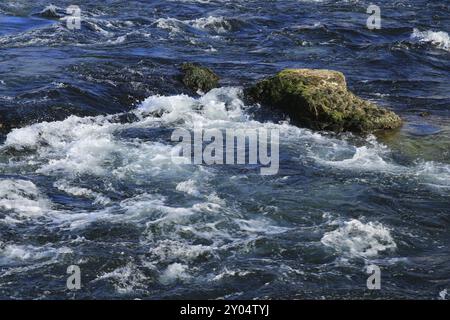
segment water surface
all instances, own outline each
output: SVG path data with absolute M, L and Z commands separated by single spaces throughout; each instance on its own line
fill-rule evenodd
M 72 1 L 53 1 L 56 11 L 45 1 L 13 1 L 0 3 L 0 120 L 3 125 L 0 152 L 0 297 L 5 299 L 118 298 L 166 299 L 171 298 L 245 299 L 264 298 L 369 298 L 436 299 L 450 284 L 450 155 L 450 100 L 449 1 L 381 1 L 382 30 L 369 31 L 365 26 L 369 1 L 106 1 L 78 0 L 83 19 L 80 30 L 69 30 L 61 18 Z M 241 99 L 241 87 L 287 67 L 326 68 L 344 72 L 351 91 L 397 112 L 406 121 L 402 130 L 366 137 L 312 131 L 289 124 L 283 116 L 272 114 L 257 106 L 246 106 Z M 274 176 L 260 176 L 258 166 L 177 165 L 170 160 L 176 147 L 169 137 L 175 127 L 190 129 L 201 123 L 206 128 L 271 128 L 280 130 L 280 172 Z M 187 61 L 199 62 L 213 68 L 222 78 L 221 87 L 199 97 L 185 90 L 177 77 L 180 63 Z M 366 289 L 367 265 L 376 264 L 382 269 L 382 290 L 370 291 Z M 82 273 L 82 289 L 73 293 L 66 289 L 67 266 L 79 265 Z

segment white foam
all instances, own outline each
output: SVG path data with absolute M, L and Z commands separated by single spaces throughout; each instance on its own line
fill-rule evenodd
M 387 161 L 389 159 L 390 151 L 385 145 L 378 143 L 372 135 L 366 141 L 366 145 L 359 147 L 353 145 L 344 140 L 330 139 L 320 136 L 315 138 L 319 143 L 319 147 L 314 150 L 310 151 L 310 156 L 316 160 L 320 164 L 348 170 L 359 171 L 381 171 L 398 172 L 403 170 L 402 167 Z
M 346 141 L 327 137 L 316 133 L 309 136 L 304 136 L 303 139 L 307 140 L 312 140 L 311 145 L 307 147 L 308 156 L 318 163 L 322 165 L 352 172 L 376 172 L 398 176 L 408 177 L 439 192 L 450 189 L 450 165 L 432 161 L 418 161 L 415 165 L 406 166 L 399 164 L 392 160 L 392 151 L 385 145 L 376 141 L 375 137 L 371 136 L 368 137 L 365 145 L 358 147 Z
M 240 229 L 250 233 L 258 233 L 270 235 L 278 234 L 283 233 L 291 229 L 289 228 L 281 227 L 272 225 L 271 221 L 267 221 L 262 219 L 255 220 L 257 219 L 243 220 L 245 219 L 236 219 L 235 222 L 239 225 Z
M 49 261 L 55 261 L 60 255 L 65 254 L 70 254 L 74 251 L 67 247 L 55 248 L 47 245 L 45 246 L 38 247 L 30 245 L 4 244 L 0 240 L 0 263 L 6 265 L 31 261 L 33 262 L 42 260 Z
M 4 210 L 10 211 L 6 218 L 9 222 L 20 222 L 21 220 L 40 216 L 49 210 L 50 202 L 42 195 L 36 186 L 31 181 L 21 180 L 3 179 L 5 180 L 0 180 L 0 207 Z
M 127 35 L 123 35 L 118 37 L 114 40 L 108 40 L 107 42 L 111 44 L 119 44 L 123 43 L 127 39 Z
M 86 19 L 85 18 L 84 22 L 89 28 L 95 32 L 99 33 L 104 36 L 106 37 L 110 37 L 114 36 L 114 33 L 106 30 L 101 27 L 96 23 L 93 21 L 86 21 Z
M 33 150 L 36 156 L 35 160 L 41 163 L 37 173 L 49 175 L 64 175 L 69 177 L 84 174 L 103 176 L 112 174 L 121 179 L 128 175 L 141 174 L 157 175 L 167 170 L 172 171 L 183 170 L 171 161 L 175 147 L 156 142 L 131 141 L 115 138 L 114 133 L 131 128 L 138 128 L 159 127 L 161 123 L 169 125 L 180 124 L 189 127 L 199 125 L 224 128 L 235 125 L 236 122 L 241 122 L 241 126 L 245 126 L 244 121 L 249 118 L 242 111 L 243 103 L 239 98 L 240 88 L 223 88 L 213 90 L 207 94 L 197 99 L 182 95 L 165 97 L 156 95 L 150 97 L 143 102 L 135 112 L 142 119 L 133 123 L 125 124 L 116 123 L 111 121 L 113 116 L 82 117 L 72 116 L 63 121 L 47 122 L 38 123 L 27 127 L 12 130 L 7 136 L 4 147 L 20 150 Z M 162 112 L 162 117 L 154 117 L 148 114 L 152 112 Z
M 145 220 L 147 225 L 159 225 L 181 223 L 188 221 L 191 216 L 203 213 L 218 213 L 221 208 L 220 204 L 209 202 L 200 202 L 196 203 L 190 207 L 183 207 L 169 206 L 165 204 L 166 198 L 163 196 L 155 194 L 142 194 L 130 198 L 120 202 L 120 207 L 128 213 L 124 218 L 128 221 L 132 220 L 137 221 Z M 116 219 L 121 219 L 123 216 L 116 216 Z
M 194 214 L 193 208 L 176 207 L 172 207 L 165 205 L 165 198 L 157 195 L 143 194 L 128 199 L 121 202 L 120 205 L 127 213 L 127 218 L 128 220 L 133 217 L 137 219 L 144 217 L 148 224 L 158 224 L 179 222 Z
M 181 24 L 181 21 L 177 19 L 173 18 L 160 18 L 155 21 L 156 25 L 158 28 L 167 30 L 171 32 L 176 33 L 181 32 L 181 27 L 180 29 L 179 24 Z
M 159 95 L 151 96 L 146 99 L 140 104 L 139 109 L 146 112 L 150 112 L 165 111 L 170 113 L 178 111 L 181 112 L 185 112 L 192 111 L 192 106 L 197 104 L 197 100 L 184 94 L 180 95 L 170 96 L 161 96 Z
M 214 255 L 214 251 L 218 248 L 214 246 L 200 245 L 194 245 L 178 240 L 164 239 L 166 240 L 159 240 L 156 244 L 152 245 L 149 251 L 158 261 L 170 261 L 175 259 L 179 259 L 183 261 L 192 261 L 203 255 Z
M 430 161 L 426 162 L 420 163 L 415 167 L 414 173 L 421 181 L 424 184 L 434 189 L 443 191 L 450 190 L 450 165 Z
M 411 38 L 416 39 L 420 42 L 428 43 L 432 44 L 438 48 L 448 51 L 450 51 L 450 40 L 449 36 L 447 32 L 439 31 L 430 31 L 432 30 L 425 31 L 421 31 L 416 28 L 414 28 Z
M 45 174 L 54 174 L 63 173 L 71 175 L 83 174 L 104 175 L 107 173 L 105 163 L 112 158 L 112 154 L 121 148 L 115 142 L 112 133 L 117 126 L 108 122 L 108 119 L 100 116 L 93 118 L 89 117 L 83 118 L 72 116 L 63 121 L 47 122 L 38 123 L 25 128 L 15 129 L 9 133 L 5 142 L 5 146 L 19 150 L 28 149 L 36 149 L 37 153 L 44 160 L 37 172 Z
M 199 30 L 207 31 L 211 31 L 215 33 L 222 34 L 232 30 L 232 26 L 230 22 L 225 17 L 221 16 L 209 16 L 196 19 L 188 20 L 181 20 L 174 18 L 160 18 L 155 21 L 158 28 L 164 29 L 168 30 L 173 33 L 178 33 L 182 32 L 183 28 L 187 27 L 191 27 L 195 28 Z
M 363 223 L 358 220 L 354 219 L 346 222 L 337 229 L 336 230 L 325 233 L 321 240 L 321 243 L 336 250 L 338 254 L 345 256 L 354 257 L 372 258 L 375 257 L 382 252 L 395 250 L 397 246 L 392 237 L 388 228 L 379 223 L 367 222 L 369 223 Z
M 189 221 L 207 213 L 211 219 L 221 219 L 224 214 L 233 216 L 232 224 L 242 234 L 253 239 L 260 235 L 285 232 L 271 221 L 263 219 L 248 219 L 235 212 L 217 194 L 214 183 L 218 172 L 211 167 L 173 162 L 173 156 L 179 150 L 178 146 L 148 139 L 129 138 L 121 133 L 130 129 L 146 132 L 150 129 L 183 127 L 189 129 L 196 127 L 220 129 L 251 129 L 255 128 L 278 129 L 280 133 L 281 150 L 288 148 L 298 154 L 298 161 L 316 162 L 320 165 L 355 172 L 374 171 L 389 174 L 406 176 L 428 185 L 442 189 L 448 186 L 449 168 L 441 163 L 427 163 L 416 166 L 401 166 L 392 160 L 391 151 L 371 137 L 361 146 L 355 146 L 349 139 L 336 137 L 293 126 L 286 122 L 276 123 L 262 123 L 251 119 L 246 113 L 246 107 L 240 98 L 242 91 L 239 87 L 216 88 L 197 98 L 182 95 L 166 96 L 154 95 L 142 102 L 134 112 L 137 121 L 126 123 L 116 121 L 119 115 L 88 117 L 72 116 L 62 121 L 44 122 L 13 130 L 8 135 L 2 149 L 24 151 L 10 160 L 7 166 L 16 170 L 29 170 L 31 165 L 34 172 L 51 177 L 56 188 L 73 196 L 92 199 L 95 203 L 106 207 L 93 212 L 86 212 L 81 209 L 75 212 L 52 211 L 42 195 L 35 189 L 22 193 L 15 193 L 21 207 L 14 209 L 21 214 L 35 209 L 36 214 L 47 215 L 55 223 L 62 224 L 70 228 L 81 228 L 100 219 L 146 223 L 149 227 L 180 224 L 179 228 L 189 228 Z M 166 186 L 161 186 L 162 190 L 146 190 L 153 180 L 157 185 L 162 181 L 167 181 L 167 187 L 195 197 L 189 205 L 177 206 L 168 202 L 164 192 Z M 123 201 L 112 201 L 106 194 L 123 192 L 113 188 L 125 182 L 139 187 Z M 200 232 L 198 236 L 230 240 L 230 234 L 213 228 Z M 91 189 L 80 183 L 80 177 L 97 180 L 100 185 Z M 4 193 L 0 201 L 3 206 L 8 207 L 12 198 L 6 195 L 14 192 L 4 186 Z M 239 175 L 238 179 L 248 180 L 247 175 Z M 195 226 L 188 232 L 199 232 Z M 8 215 L 10 219 L 18 216 Z
M 60 190 L 72 195 L 82 197 L 92 198 L 94 199 L 94 203 L 104 204 L 105 205 L 111 203 L 111 200 L 107 197 L 102 195 L 101 193 L 95 192 L 87 188 L 84 188 L 70 185 L 70 183 L 65 180 L 59 180 L 54 183 L 54 186 Z
M 108 116 L 84 117 L 71 116 L 62 121 L 36 123 L 27 127 L 12 130 L 8 135 L 2 149 L 7 150 L 27 151 L 12 160 L 7 166 L 20 170 L 28 170 L 31 164 L 33 172 L 49 176 L 55 179 L 54 186 L 72 196 L 93 199 L 95 203 L 108 206 L 104 209 L 86 213 L 83 209 L 68 212 L 51 210 L 33 188 L 30 192 L 32 196 L 18 198 L 21 212 L 35 207 L 35 212 L 45 216 L 55 223 L 72 229 L 81 228 L 100 219 L 115 221 L 123 220 L 159 224 L 171 223 L 175 221 L 185 221 L 192 215 L 205 212 L 217 213 L 225 204 L 207 183 L 208 179 L 214 175 L 209 168 L 201 166 L 183 165 L 172 162 L 175 146 L 154 141 L 123 138 L 120 134 L 122 130 L 156 128 L 162 125 L 191 127 L 195 123 L 223 127 L 232 126 L 236 123 L 246 127 L 242 101 L 238 98 L 240 88 L 224 88 L 215 90 L 197 99 L 184 96 L 163 97 L 159 96 L 151 96 L 134 112 L 139 119 L 131 123 L 120 123 L 115 120 L 117 115 Z M 113 188 L 113 182 L 131 181 L 138 184 L 147 184 L 153 177 L 175 182 L 175 188 L 182 192 L 204 198 L 187 207 L 176 207 L 165 205 L 165 197 L 155 194 L 146 194 L 143 190 L 121 202 L 113 202 L 106 194 L 110 192 L 122 192 Z M 95 176 L 102 184 L 94 190 L 79 184 L 83 175 Z M 3 196 L 2 205 L 11 207 L 11 197 Z M 152 111 L 163 112 L 162 117 L 151 115 Z M 125 211 L 127 215 L 115 214 Z M 28 186 L 32 185 L 28 182 L 24 182 Z M 12 192 L 9 188 L 5 193 Z
M 136 292 L 136 290 L 145 289 L 150 284 L 150 280 L 135 264 L 130 262 L 126 266 L 118 268 L 110 272 L 104 273 L 96 278 L 94 281 L 95 282 L 102 280 L 111 281 L 117 293 L 122 294 L 126 294 Z
M 196 187 L 196 181 L 189 179 L 189 180 L 181 182 L 176 186 L 176 190 L 179 191 L 184 192 L 190 195 L 197 196 L 201 195 L 200 194 Z
M 193 20 L 189 22 L 192 26 L 198 29 L 201 29 L 206 30 L 211 29 L 218 33 L 226 33 L 226 32 L 231 30 L 232 28 L 231 24 L 222 16 L 217 17 L 213 16 L 210 16 Z
M 227 268 L 223 268 L 225 269 L 220 273 L 215 276 L 210 280 L 215 281 L 220 281 L 227 278 L 240 277 L 244 277 L 252 273 L 250 271 L 232 270 L 228 270 Z
M 383 158 L 379 152 L 375 149 L 365 146 L 355 147 L 353 157 L 340 160 L 333 160 L 329 161 L 325 160 L 323 161 L 319 160 L 321 163 L 345 169 L 349 169 L 369 171 L 378 171 L 386 169 L 390 166 Z
M 160 120 L 166 123 L 170 123 L 183 121 L 190 127 L 196 125 L 206 127 L 225 127 L 224 122 L 247 121 L 249 117 L 244 114 L 244 105 L 239 96 L 241 92 L 241 88 L 227 87 L 225 88 L 217 88 L 210 91 L 206 94 L 197 99 L 185 95 L 163 96 L 158 95 L 149 97 L 140 104 L 139 109 L 144 112 L 154 112 L 163 113 Z
M 169 265 L 165 271 L 161 274 L 160 279 L 159 279 L 162 284 L 167 285 L 171 284 L 175 282 L 180 281 L 185 282 L 190 279 L 190 276 L 187 270 L 188 266 L 184 264 L 178 263 L 174 263 L 170 265 Z

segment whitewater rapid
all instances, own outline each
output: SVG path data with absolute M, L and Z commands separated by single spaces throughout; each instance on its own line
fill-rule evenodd
M 125 114 L 90 117 L 71 116 L 65 120 L 39 123 L 10 131 L 0 150 L 9 159 L 1 164 L 3 174 L 29 174 L 48 177 L 62 194 L 91 203 L 91 209 L 60 209 L 32 180 L 9 178 L 0 182 L 0 206 L 4 211 L 1 221 L 8 224 L 30 221 L 67 228 L 81 228 L 98 221 L 125 221 L 129 223 L 145 223 L 147 227 L 171 225 L 175 230 L 168 233 L 163 245 L 173 242 L 180 246 L 179 232 L 205 233 L 212 244 L 205 247 L 194 246 L 195 251 L 205 250 L 211 254 L 216 250 L 223 250 L 227 239 L 232 243 L 249 241 L 257 233 L 269 234 L 289 231 L 261 213 L 252 219 L 242 217 L 238 203 L 230 203 L 217 195 L 216 183 L 235 184 L 257 173 L 256 169 L 247 168 L 243 174 L 233 171 L 225 174 L 220 167 L 177 163 L 173 159 L 179 150 L 175 144 L 162 137 L 152 136 L 151 131 L 178 127 L 189 128 L 200 125 L 206 128 L 275 128 L 280 130 L 280 151 L 289 150 L 289 161 L 294 161 L 299 167 L 303 165 L 328 167 L 346 172 L 350 175 L 365 172 L 386 175 L 392 179 L 401 178 L 430 187 L 431 193 L 450 189 L 450 167 L 445 164 L 419 161 L 410 167 L 399 164 L 392 158 L 390 149 L 369 136 L 362 146 L 353 145 L 351 135 L 337 137 L 297 127 L 286 123 L 260 122 L 252 119 L 240 97 L 241 88 L 225 87 L 213 90 L 197 99 L 186 95 L 166 96 L 151 96 L 144 101 L 123 120 Z M 335 230 L 324 234 L 321 243 L 345 255 L 371 257 L 387 249 L 395 249 L 395 238 L 390 235 L 383 225 L 375 222 L 352 220 Z M 175 192 L 189 204 L 168 205 L 168 200 Z M 214 226 L 223 219 L 229 220 L 233 231 L 220 230 Z M 204 225 L 196 221 L 197 215 L 207 215 L 211 221 Z M 276 177 L 280 183 L 290 177 L 282 174 Z M 352 229 L 362 234 L 352 241 Z M 120 188 L 125 185 L 133 186 L 124 191 Z M 237 232 L 241 235 L 236 239 L 232 232 Z M 382 240 L 388 244 L 377 245 Z M 160 250 L 157 243 L 153 250 Z

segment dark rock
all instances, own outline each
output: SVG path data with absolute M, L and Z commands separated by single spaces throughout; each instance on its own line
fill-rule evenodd
M 183 73 L 182 81 L 186 87 L 196 92 L 199 90 L 206 93 L 212 89 L 218 87 L 219 77 L 210 69 L 196 64 L 190 63 L 184 63 L 181 68 Z
M 393 129 L 401 126 L 402 120 L 393 112 L 357 97 L 352 92 L 348 91 L 344 75 L 340 72 L 328 70 L 308 69 L 286 69 L 271 77 L 258 82 L 255 86 L 245 90 L 245 97 L 251 101 L 264 104 L 281 110 L 287 114 L 293 121 L 310 128 L 318 130 L 328 130 L 338 132 L 343 131 L 364 132 L 371 132 L 382 129 Z

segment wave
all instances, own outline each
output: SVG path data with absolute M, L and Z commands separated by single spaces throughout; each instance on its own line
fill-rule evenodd
M 374 136 L 368 136 L 361 147 L 350 143 L 345 140 L 331 139 L 320 147 L 309 147 L 308 152 L 309 156 L 321 165 L 357 174 L 372 173 L 379 173 L 383 175 L 390 175 L 393 177 L 403 177 L 429 187 L 434 190 L 440 192 L 450 189 L 450 165 L 443 163 L 432 161 L 425 161 L 417 159 L 410 165 L 404 165 L 396 162 L 393 152 L 385 145 L 377 141 Z
M 203 31 L 210 32 L 218 34 L 222 34 L 235 31 L 243 24 L 240 20 L 228 18 L 221 16 L 209 16 L 191 20 L 181 20 L 174 18 L 160 18 L 156 20 L 156 26 L 161 29 L 166 29 L 173 33 L 179 33 L 183 31 L 186 27 L 191 27 L 198 30 Z
M 43 122 L 10 131 L 0 152 L 16 153 L 9 166 L 16 170 L 31 171 L 54 180 L 53 186 L 67 198 L 77 200 L 89 200 L 93 202 L 93 207 L 63 207 L 44 198 L 36 185 L 29 182 L 16 183 L 3 181 L 2 205 L 7 206 L 13 196 L 21 202 L 20 214 L 34 207 L 42 219 L 35 223 L 72 230 L 82 230 L 97 222 L 128 223 L 146 227 L 141 239 L 142 246 L 151 248 L 152 261 L 173 263 L 176 257 L 189 261 L 218 250 L 244 250 L 260 237 L 286 232 L 269 218 L 244 217 L 239 206 L 235 207 L 219 196 L 215 186 L 210 180 L 215 179 L 217 172 L 212 168 L 193 165 L 182 165 L 172 162 L 172 155 L 177 146 L 145 138 L 127 138 L 125 133 L 132 130 L 143 133 L 163 127 L 183 126 L 187 128 L 200 124 L 217 128 L 258 126 L 265 125 L 255 121 L 250 122 L 239 97 L 241 90 L 237 88 L 219 88 L 197 99 L 183 95 L 148 97 L 133 113 L 132 121 L 123 121 L 123 114 L 92 117 L 71 116 L 62 121 Z M 187 199 L 184 205 L 171 203 L 172 192 Z M 175 269 L 170 269 L 161 275 L 161 281 L 169 283 Z M 165 232 L 164 240 L 154 239 L 155 232 Z M 194 243 L 185 241 L 182 235 L 188 231 Z M 196 238 L 204 245 L 195 244 Z M 201 222 L 207 218 L 211 223 Z
M 128 264 L 122 267 L 117 268 L 110 272 L 104 273 L 97 277 L 93 282 L 94 283 L 101 281 L 107 281 L 112 282 L 115 289 L 117 293 L 122 294 L 127 294 L 135 292 L 141 291 L 146 288 L 148 283 L 150 279 L 133 263 L 129 262 Z
M 23 180 L 4 179 L 0 181 L 0 207 L 6 214 L 2 220 L 7 223 L 19 223 L 31 218 L 41 216 L 50 210 L 50 202 L 43 196 L 34 183 L 30 181 Z
M 424 183 L 434 189 L 440 191 L 446 191 L 450 190 L 450 165 L 447 165 L 431 161 L 421 162 L 415 166 L 415 175 Z
M 415 39 L 422 43 L 429 43 L 435 46 L 440 49 L 447 51 L 450 51 L 450 40 L 449 36 L 447 32 L 439 31 L 430 31 L 432 30 L 424 31 L 420 31 L 420 30 L 416 28 L 415 27 L 411 36 L 412 39 Z
M 352 257 L 372 258 L 383 252 L 396 250 L 397 246 L 388 229 L 380 223 L 363 223 L 358 220 L 354 219 L 345 222 L 338 228 L 336 230 L 325 233 L 321 240 L 321 243 L 326 246 L 334 249 L 341 255 L 354 258 Z
M 188 270 L 188 266 L 184 264 L 178 263 L 174 263 L 170 265 L 169 265 L 165 271 L 164 271 L 160 277 L 160 282 L 165 285 L 167 285 L 173 283 L 177 281 L 184 281 L 189 280 L 190 277 L 187 271 Z
M 238 173 L 209 166 L 186 164 L 172 160 L 179 148 L 168 141 L 167 130 L 180 127 L 191 129 L 195 127 L 226 129 L 266 128 L 280 130 L 281 153 L 286 152 L 285 161 L 293 161 L 293 166 L 306 166 L 332 173 L 341 170 L 357 176 L 375 172 L 425 185 L 440 192 L 450 185 L 450 168 L 440 163 L 425 162 L 407 166 L 397 163 L 388 148 L 370 137 L 365 140 L 351 135 L 338 136 L 296 127 L 285 121 L 278 123 L 255 121 L 250 113 L 252 109 L 243 103 L 241 87 L 221 87 L 197 98 L 184 95 L 163 96 L 154 95 L 147 98 L 129 113 L 90 117 L 71 116 L 61 121 L 43 122 L 12 130 L 0 148 L 0 154 L 13 154 L 6 168 L 45 177 L 52 181 L 50 193 L 59 192 L 64 197 L 52 197 L 52 201 L 44 194 L 45 187 L 26 180 L 10 179 L 0 181 L 0 207 L 9 209 L 0 223 L 9 224 L 24 221 L 35 215 L 34 224 L 65 230 L 75 230 L 81 234 L 96 224 L 107 222 L 112 225 L 131 225 L 140 228 L 138 242 L 146 253 L 131 265 L 123 265 L 98 276 L 96 282 L 109 283 L 119 294 L 127 294 L 134 290 L 144 290 L 148 276 L 166 286 L 180 282 L 194 282 L 198 278 L 192 268 L 199 261 L 218 258 L 230 252 L 244 254 L 259 244 L 288 234 L 293 231 L 265 212 L 273 209 L 262 209 L 255 214 L 255 206 L 246 207 L 239 195 L 254 198 L 249 191 L 261 188 L 271 190 L 279 187 L 286 177 L 262 182 L 255 171 L 248 169 Z M 320 244 L 333 249 L 342 257 L 360 257 L 367 259 L 396 250 L 396 243 L 390 229 L 379 223 L 350 220 L 340 224 L 336 230 L 326 232 L 320 229 L 322 236 Z M 216 274 L 203 275 L 207 279 L 213 279 L 224 271 L 219 268 Z M 61 198 L 69 200 L 62 205 L 56 202 Z M 15 200 L 20 206 L 13 206 Z
M 62 255 L 69 254 L 73 253 L 71 249 L 67 247 L 55 248 L 48 245 L 40 246 L 40 247 L 29 245 L 23 245 L 4 243 L 0 240 L 0 263 L 3 265 L 9 265 L 18 263 L 29 262 L 35 263 L 38 261 L 46 261 L 50 260 L 56 262 L 58 257 Z
M 300 161 L 311 160 L 322 166 L 359 173 L 370 172 L 382 172 L 396 176 L 404 176 L 418 179 L 422 182 L 448 187 L 449 166 L 441 163 L 423 162 L 413 166 L 406 166 L 399 164 L 394 160 L 391 150 L 370 136 L 362 146 L 356 146 L 347 139 L 329 136 L 283 123 L 259 122 L 252 119 L 240 97 L 241 88 L 226 87 L 215 89 L 197 99 L 186 95 L 164 96 L 157 95 L 147 98 L 132 113 L 136 121 L 121 122 L 122 114 L 106 116 L 86 117 L 71 116 L 64 121 L 44 122 L 11 131 L 7 136 L 3 149 L 11 149 L 34 154 L 37 173 L 57 177 L 61 180 L 57 187 L 70 193 L 87 196 L 89 192 L 71 184 L 70 179 L 83 175 L 103 177 L 111 175 L 117 179 L 145 179 L 145 176 L 178 177 L 174 188 L 189 195 L 195 196 L 199 194 L 201 175 L 207 179 L 209 168 L 193 166 L 188 167 L 172 162 L 173 155 L 179 151 L 176 145 L 139 139 L 124 139 L 122 133 L 132 130 L 138 131 L 153 130 L 163 127 L 184 127 L 190 129 L 197 127 L 221 129 L 232 128 L 271 128 L 280 130 L 281 143 L 289 149 L 295 146 Z M 96 192 L 89 195 L 99 202 L 107 203 L 109 199 Z M 189 176 L 194 174 L 194 179 Z
M 129 37 L 147 39 L 150 35 L 146 28 L 141 26 L 141 22 L 117 19 L 107 19 L 102 12 L 83 10 L 81 18 L 81 29 L 76 31 L 68 29 L 67 24 L 67 14 L 65 9 L 52 5 L 48 5 L 43 10 L 33 15 L 42 18 L 49 19 L 49 22 L 37 27 L 33 28 L 17 33 L 7 34 L 0 36 L 0 47 L 6 47 L 11 48 L 35 46 L 50 46 L 55 47 L 69 45 L 77 46 L 104 45 L 118 45 L 124 43 Z
M 374 136 L 369 136 L 366 141 L 366 145 L 358 147 L 347 143 L 345 141 L 338 145 L 336 151 L 325 156 L 327 157 L 311 155 L 313 157 L 320 163 L 327 166 L 331 166 L 336 168 L 360 171 L 384 171 L 389 170 L 393 172 L 397 172 L 402 171 L 402 167 L 390 161 L 390 150 L 384 145 L 377 142 Z

